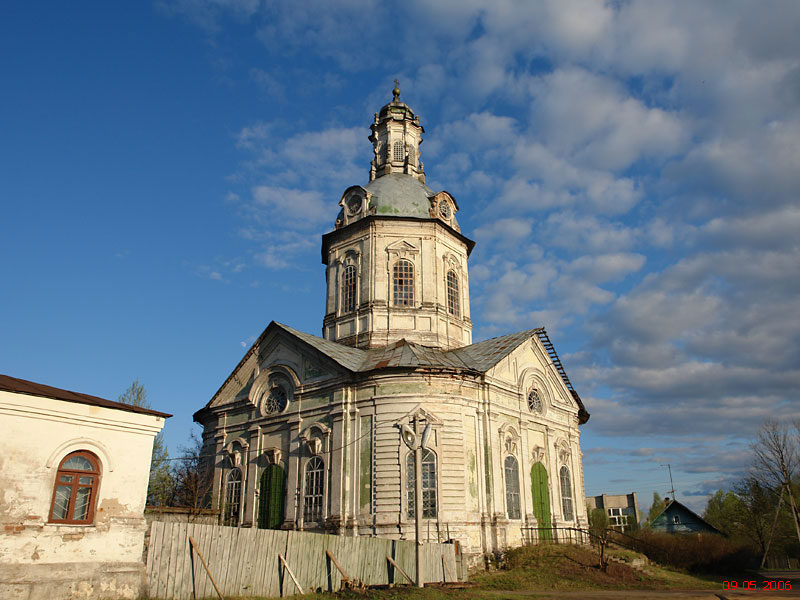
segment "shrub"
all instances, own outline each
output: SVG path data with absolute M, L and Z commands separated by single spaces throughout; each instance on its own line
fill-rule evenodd
M 666 534 L 645 529 L 637 532 L 632 532 L 622 541 L 625 546 L 632 545 L 634 549 L 644 554 L 650 559 L 663 564 L 693 572 L 729 573 L 743 570 L 757 564 L 757 559 L 750 548 L 741 543 L 732 541 L 715 534 Z

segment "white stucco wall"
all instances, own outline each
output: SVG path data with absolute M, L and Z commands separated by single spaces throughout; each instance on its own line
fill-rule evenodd
M 60 571 L 68 579 L 68 572 L 75 571 L 84 580 L 90 579 L 93 571 L 109 564 L 141 564 L 145 521 L 143 517 L 153 440 L 165 423 L 162 417 L 4 391 L 0 391 L 0 424 L 4 433 L 0 440 L 0 590 L 5 598 L 20 592 L 13 582 L 41 578 L 54 579 Z M 94 522 L 90 525 L 57 525 L 48 523 L 56 474 L 60 462 L 68 453 L 87 449 L 99 458 L 101 475 L 96 497 Z M 113 591 L 118 597 L 137 597 L 139 589 Z M 100 593 L 83 585 L 81 595 Z

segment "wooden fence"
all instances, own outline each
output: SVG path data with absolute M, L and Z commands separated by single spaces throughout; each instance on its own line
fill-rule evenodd
M 203 557 L 213 579 L 223 596 L 255 596 L 278 597 L 301 593 L 297 585 L 306 593 L 317 591 L 335 591 L 342 587 L 343 576 L 336 565 L 336 561 L 351 579 L 370 585 L 408 583 L 403 575 L 387 558 L 391 558 L 410 578 L 415 578 L 415 555 L 414 542 L 368 537 L 349 537 L 301 532 L 228 527 L 192 523 L 156 522 L 152 522 L 147 564 L 148 597 L 175 600 L 186 600 L 217 597 L 211 579 L 205 569 L 199 555 Z M 456 556 L 455 545 L 447 543 L 432 543 L 422 545 L 425 582 L 451 582 L 456 580 L 461 560 Z M 189 537 L 194 541 L 196 550 L 192 552 Z

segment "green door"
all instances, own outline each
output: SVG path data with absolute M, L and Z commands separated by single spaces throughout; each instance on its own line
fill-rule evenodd
M 552 541 L 551 520 L 548 479 L 547 471 L 541 462 L 537 462 L 531 469 L 532 495 L 534 515 L 538 523 L 540 541 Z
M 258 526 L 265 529 L 278 529 L 283 522 L 284 514 L 285 482 L 284 469 L 276 464 L 271 464 L 262 473 L 260 484 L 260 500 Z

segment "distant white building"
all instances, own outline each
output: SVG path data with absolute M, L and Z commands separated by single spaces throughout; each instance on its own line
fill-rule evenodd
M 625 531 L 631 527 L 631 519 L 637 526 L 640 522 L 641 518 L 636 491 L 629 494 L 604 494 L 586 498 L 588 510 L 601 509 L 605 511 L 608 517 L 609 526 L 620 531 Z
M 170 415 L 6 376 L 0 374 L 0 462 L 0 599 L 139 598 L 144 574 L 142 558 L 145 521 L 143 516 L 153 441 Z
M 429 423 L 433 430 L 422 467 L 424 534 L 434 539 L 457 538 L 472 556 L 518 544 L 537 527 L 586 525 L 579 426 L 590 418 L 542 327 L 473 344 L 467 259 L 475 243 L 462 234 L 456 217 L 459 207 L 453 195 L 428 189 L 419 150 L 424 128 L 395 88 L 393 100 L 376 113 L 370 130 L 374 156 L 367 185 L 349 187 L 341 196 L 334 229 L 322 238 L 322 261 L 327 267 L 327 294 L 322 339 L 272 322 L 195 419 L 203 425 L 207 454 L 215 456 L 215 500 L 229 525 L 294 528 L 343 534 L 414 538 L 413 455 L 400 440 L 397 425 L 407 424 L 421 433 Z

